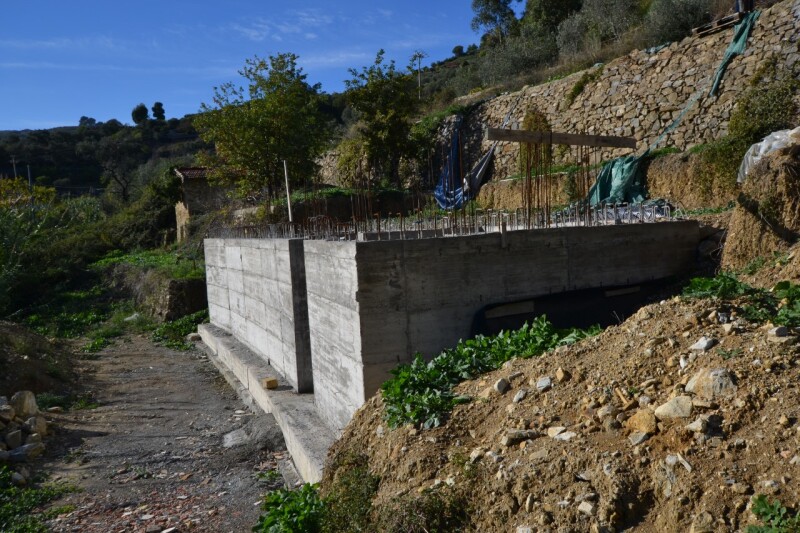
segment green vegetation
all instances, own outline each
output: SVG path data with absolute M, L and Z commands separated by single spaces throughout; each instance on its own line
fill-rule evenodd
M 718 214 L 732 210 L 735 206 L 735 202 L 731 201 L 725 206 L 713 208 L 702 208 L 690 210 L 686 210 L 680 209 L 676 211 L 676 216 L 696 216 Z
M 215 152 L 201 155 L 202 163 L 210 168 L 210 177 L 219 183 L 235 185 L 242 196 L 266 192 L 269 199 L 274 199 L 283 188 L 285 160 L 292 180 L 299 184 L 312 177 L 316 166 L 314 159 L 320 154 L 328 141 L 331 124 L 323 111 L 319 85 L 311 85 L 306 82 L 306 76 L 297 65 L 297 55 L 290 53 L 283 53 L 264 59 L 257 57 L 247 60 L 243 69 L 238 73 L 248 82 L 245 89 L 233 83 L 227 83 L 215 88 L 213 104 L 204 104 L 194 122 L 202 138 L 215 146 Z
M 262 508 L 265 512 L 260 517 L 253 531 L 265 533 L 313 533 L 321 531 L 321 520 L 324 508 L 322 501 L 319 497 L 317 484 L 306 484 L 296 490 L 279 489 L 268 493 L 265 497 Z
M 169 250 L 161 249 L 125 253 L 120 250 L 113 250 L 102 259 L 92 264 L 92 267 L 101 270 L 117 264 L 125 264 L 148 269 L 157 269 L 172 279 L 201 279 L 205 277 L 204 262 L 200 259 L 186 256 L 183 252 L 176 249 Z
M 693 278 L 683 292 L 684 296 L 690 298 L 708 298 L 737 303 L 743 317 L 751 321 L 760 323 L 769 321 L 774 324 L 790 327 L 800 327 L 800 285 L 785 281 L 779 282 L 769 291 L 755 288 L 738 280 L 732 273 L 722 273 L 713 278 Z
M 0 465 L 0 530 L 6 533 L 42 533 L 48 530 L 43 521 L 64 508 L 56 509 L 49 513 L 37 511 L 40 507 L 64 494 L 75 490 L 65 485 L 56 485 L 50 484 L 35 488 L 21 488 L 14 486 L 11 480 L 12 473 L 5 465 Z
M 568 106 L 572 105 L 578 96 L 582 93 L 586 86 L 597 81 L 603 73 L 604 67 L 601 66 L 593 70 L 588 70 L 584 72 L 577 82 L 573 86 L 565 98 L 567 105 Z
M 172 321 L 163 323 L 154 330 L 152 337 L 153 342 L 166 347 L 178 350 L 188 350 L 193 346 L 184 340 L 188 334 L 196 331 L 198 324 L 208 321 L 208 310 L 203 310 Z
M 339 455 L 330 466 L 331 470 L 334 474 L 334 479 L 328 491 L 323 495 L 324 507 L 323 530 L 332 532 L 339 531 L 369 531 L 372 511 L 372 500 L 377 492 L 380 479 L 368 471 L 368 460 L 366 456 L 361 454 L 346 454 Z
M 747 533 L 795 533 L 800 532 L 800 514 L 785 507 L 777 500 L 770 502 L 765 495 L 761 494 L 753 498 L 751 510 L 754 515 L 761 521 L 763 525 L 750 525 L 747 529 Z
M 380 525 L 379 531 L 402 533 L 409 532 L 420 533 L 432 531 L 444 532 L 449 531 L 461 531 L 468 522 L 469 512 L 466 499 L 462 493 L 449 488 L 425 490 L 421 495 L 404 494 L 380 510 L 378 521 Z
M 395 427 L 405 424 L 419 424 L 425 428 L 438 427 L 454 406 L 470 399 L 454 395 L 452 389 L 457 384 L 498 368 L 505 362 L 516 357 L 527 358 L 539 355 L 558 346 L 571 344 L 599 332 L 599 326 L 585 330 L 576 329 L 558 330 L 542 315 L 517 331 L 503 332 L 493 337 L 480 335 L 466 341 L 462 341 L 453 349 L 447 349 L 427 363 L 420 354 L 409 364 L 403 365 L 392 371 L 393 377 L 382 385 L 387 420 L 390 426 Z

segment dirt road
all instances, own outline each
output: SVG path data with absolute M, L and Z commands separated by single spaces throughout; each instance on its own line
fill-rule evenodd
M 205 355 L 198 351 L 181 352 L 155 346 L 145 337 L 132 337 L 101 352 L 97 360 L 82 362 L 85 386 L 93 392 L 99 407 L 54 415 L 55 435 L 48 440 L 49 451 L 44 470 L 79 487 L 81 491 L 63 498 L 54 505 L 74 505 L 75 510 L 48 523 L 56 532 L 143 532 L 181 531 L 249 532 L 259 515 L 258 501 L 264 492 L 283 483 L 277 467 L 288 458 L 279 429 L 270 415 L 257 416 L 245 407 Z

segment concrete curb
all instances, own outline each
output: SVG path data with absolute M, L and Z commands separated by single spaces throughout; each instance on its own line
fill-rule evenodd
M 232 373 L 258 406 L 264 411 L 273 415 L 282 431 L 287 448 L 299 473 L 305 482 L 314 483 L 321 480 L 326 453 L 335 440 L 334 432 L 324 424 L 316 412 L 313 394 L 297 394 L 283 377 L 278 374 L 268 363 L 248 349 L 225 330 L 210 324 L 198 325 L 198 331 L 204 343 L 218 360 Z M 278 379 L 279 385 L 276 389 L 266 390 L 261 383 L 261 379 L 271 377 Z

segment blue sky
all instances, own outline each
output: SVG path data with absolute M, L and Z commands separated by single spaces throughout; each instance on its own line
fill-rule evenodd
M 469 0 L 407 0 L 400 2 L 365 0 L 334 2 L 319 0 L 275 1 L 141 0 L 136 1 L 54 0 L 6 0 L 1 9 L 3 23 L 0 32 L 0 130 L 49 128 L 64 125 L 76 125 L 83 114 L 101 121 L 113 118 L 130 124 L 130 111 L 140 101 L 151 107 L 154 101 L 163 101 L 168 118 L 197 112 L 202 102 L 210 102 L 214 87 L 228 81 L 238 81 L 237 72 L 247 58 L 294 51 L 310 82 L 321 83 L 325 92 L 341 91 L 350 67 L 359 69 L 371 63 L 380 47 L 403 68 L 416 49 L 428 53 L 427 62 L 448 57 L 454 45 L 476 43 L 480 37 L 469 28 L 472 15 Z

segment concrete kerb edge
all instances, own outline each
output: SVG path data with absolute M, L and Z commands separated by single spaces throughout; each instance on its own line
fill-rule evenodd
M 313 394 L 296 394 L 287 382 L 270 367 L 267 362 L 255 355 L 225 330 L 210 324 L 198 325 L 198 332 L 211 353 L 210 357 L 214 358 L 233 374 L 258 407 L 274 416 L 283 434 L 286 445 L 297 470 L 305 482 L 314 483 L 321 480 L 325 458 L 328 450 L 335 440 L 334 433 L 322 421 L 316 413 Z M 267 377 L 276 377 L 280 383 L 278 389 L 268 390 L 261 385 L 261 379 Z

